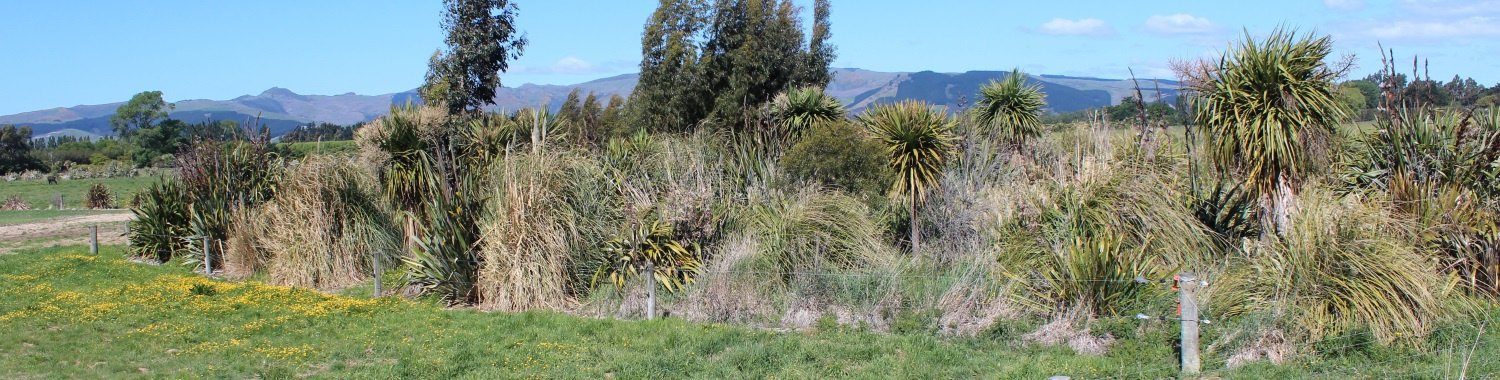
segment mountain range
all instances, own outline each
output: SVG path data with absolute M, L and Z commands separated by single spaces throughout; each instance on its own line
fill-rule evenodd
M 270 128 L 273 136 L 282 134 L 298 126 L 318 122 L 346 125 L 373 120 L 387 113 L 391 106 L 420 101 L 414 90 L 382 95 L 302 95 L 277 86 L 256 95 L 247 95 L 228 100 L 191 99 L 176 102 L 171 117 L 192 123 L 208 120 L 258 121 Z M 1006 71 L 970 71 L 961 73 L 913 72 L 884 72 L 848 68 L 834 70 L 834 78 L 826 91 L 840 100 L 855 114 L 873 105 L 901 100 L 919 100 L 953 109 L 974 102 L 980 86 L 1010 74 Z M 1135 84 L 1130 80 L 1044 75 L 1030 77 L 1028 81 L 1040 85 L 1047 96 L 1048 112 L 1063 113 L 1118 104 L 1123 98 L 1135 95 Z M 103 135 L 111 133 L 109 119 L 123 102 L 105 104 L 64 107 L 0 116 L 0 124 L 31 125 L 35 137 L 61 134 L 80 135 Z M 553 110 L 558 109 L 573 88 L 605 98 L 615 94 L 628 96 L 640 78 L 637 74 L 625 74 L 572 85 L 544 85 L 526 84 L 498 89 L 493 110 L 514 110 L 529 106 L 544 105 Z M 1171 102 L 1178 93 L 1178 83 L 1174 81 L 1140 80 L 1140 90 L 1147 100 L 1156 100 L 1158 87 L 1163 100 Z

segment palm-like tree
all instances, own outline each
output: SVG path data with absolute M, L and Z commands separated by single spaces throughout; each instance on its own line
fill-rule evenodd
M 1324 62 L 1331 51 L 1331 40 L 1327 36 L 1316 38 L 1279 28 L 1259 42 L 1247 34 L 1240 45 L 1228 52 L 1194 88 L 1198 94 L 1194 101 L 1196 123 L 1205 126 L 1210 158 L 1220 170 L 1239 174 L 1247 186 L 1259 193 L 1262 225 L 1273 226 L 1278 236 L 1288 229 L 1298 185 L 1312 168 L 1317 156 L 1326 152 L 1325 145 L 1334 125 L 1347 117 L 1331 90 L 1340 73 Z
M 819 125 L 845 119 L 846 115 L 845 109 L 841 102 L 817 88 L 808 87 L 786 91 L 774 97 L 768 106 L 769 118 L 775 130 L 775 135 L 788 141 L 794 141 L 802 135 Z
M 890 160 L 888 164 L 898 175 L 892 189 L 893 195 L 904 195 L 910 206 L 912 254 L 916 256 L 919 252 L 919 228 L 916 208 L 923 200 L 926 189 L 935 185 L 944 166 L 954 155 L 956 137 L 952 134 L 957 122 L 937 111 L 928 103 L 916 101 L 903 101 L 893 104 L 875 106 L 860 115 L 858 121 L 881 142 L 885 145 Z
M 1003 79 L 992 81 L 988 84 L 980 87 L 979 98 L 972 111 L 980 127 L 991 133 L 995 133 L 1007 142 L 1019 146 L 1030 138 L 1039 136 L 1042 128 L 1039 116 L 1041 109 L 1046 106 L 1045 95 L 1041 90 L 1041 86 L 1035 83 L 1026 84 L 1027 75 L 1015 69 Z

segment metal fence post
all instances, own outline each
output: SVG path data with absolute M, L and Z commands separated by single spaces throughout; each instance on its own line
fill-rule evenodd
M 1198 281 L 1192 273 L 1186 272 L 1180 274 L 1179 284 L 1180 288 L 1181 320 L 1181 347 L 1182 373 L 1189 375 L 1194 375 L 1200 372 L 1201 366 L 1199 354 L 1199 311 L 1196 294 L 1199 286 Z

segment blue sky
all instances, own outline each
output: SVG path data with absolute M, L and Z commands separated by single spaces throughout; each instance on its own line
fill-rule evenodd
M 0 115 L 55 107 L 123 101 L 139 91 L 161 90 L 169 101 L 188 99 L 227 99 L 279 86 L 304 94 L 382 94 L 412 89 L 420 84 L 428 56 L 442 45 L 439 1 L 124 1 L 58 1 L 0 0 L 0 90 Z M 1499 82 L 1500 0 L 1291 0 L 1250 2 L 1186 0 L 1119 1 L 833 0 L 833 43 L 839 48 L 835 66 L 887 71 L 937 71 L 998 70 L 1018 67 L 1033 73 L 1119 78 L 1133 67 L 1138 75 L 1171 77 L 1166 64 L 1173 59 L 1215 56 L 1244 31 L 1261 35 L 1282 24 L 1333 35 L 1337 52 L 1358 55 L 1357 77 L 1379 68 L 1378 41 L 1395 50 L 1407 71 L 1413 53 L 1429 59 L 1431 76 L 1445 80 L 1458 73 L 1490 86 Z M 528 83 L 567 84 L 637 71 L 640 31 L 658 2 L 643 0 L 520 0 L 519 26 L 531 39 L 525 53 L 502 78 L 507 87 Z

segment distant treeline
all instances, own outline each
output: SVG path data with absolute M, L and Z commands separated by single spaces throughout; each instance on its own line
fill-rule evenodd
M 310 123 L 296 128 L 281 136 L 279 142 L 302 142 L 333 141 L 352 140 L 354 137 L 354 132 L 363 127 L 365 123 L 362 122 L 351 125 L 340 125 L 328 123 Z

